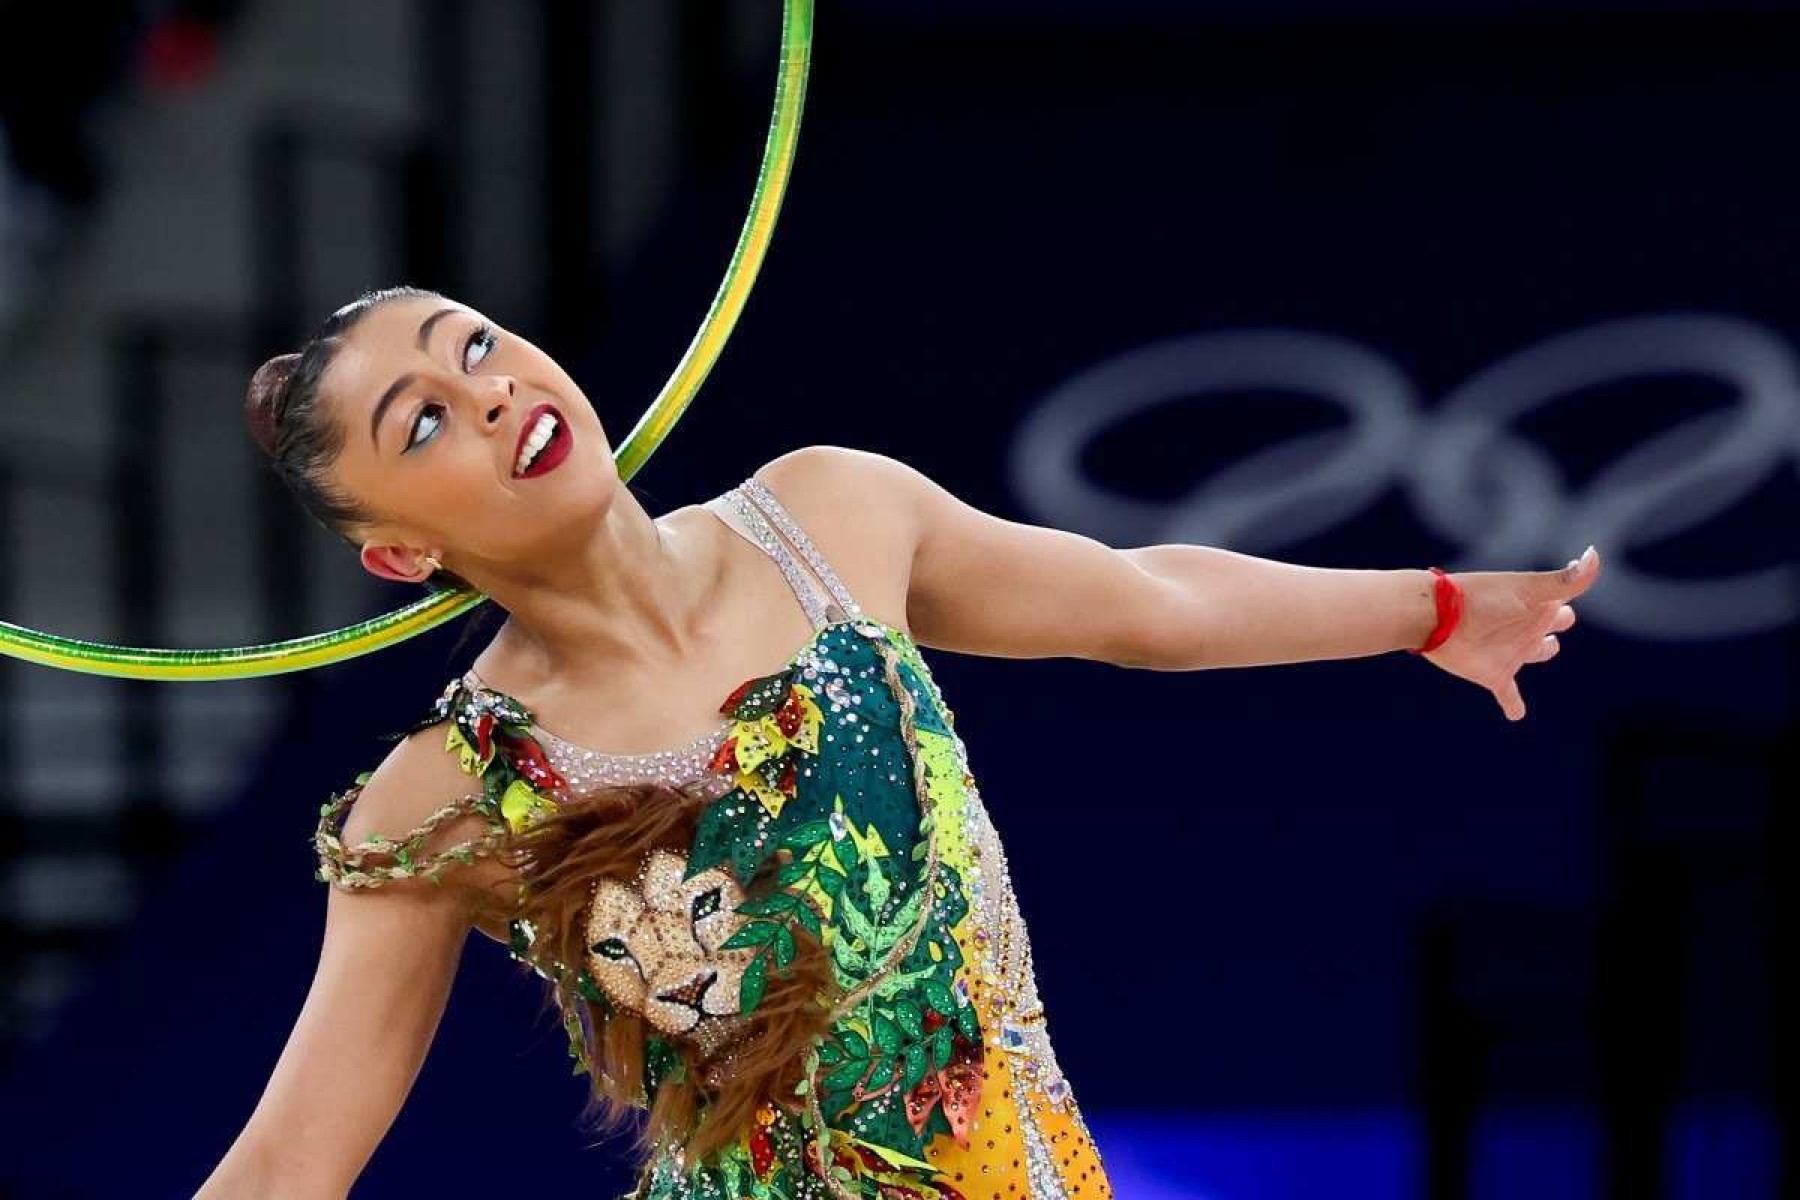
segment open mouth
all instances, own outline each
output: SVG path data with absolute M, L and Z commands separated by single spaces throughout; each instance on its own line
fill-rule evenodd
M 552 405 L 544 404 L 534 409 L 524 423 L 516 449 L 513 472 L 514 478 L 529 478 L 543 475 L 554 469 L 567 457 L 572 444 L 572 436 L 563 417 Z

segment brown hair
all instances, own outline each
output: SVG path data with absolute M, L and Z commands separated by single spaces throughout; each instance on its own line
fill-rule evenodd
M 510 914 L 527 920 L 535 933 L 529 956 L 552 976 L 547 1002 L 579 1017 L 591 1070 L 589 1102 L 583 1116 L 596 1131 L 617 1128 L 632 1110 L 647 1103 L 648 1115 L 639 1143 L 646 1152 L 678 1144 L 691 1162 L 702 1162 L 747 1132 L 761 1106 L 792 1101 L 806 1046 L 828 1026 L 833 983 L 828 958 L 816 939 L 797 929 L 797 953 L 786 974 L 771 970 L 768 987 L 742 1038 L 728 1051 L 729 1062 L 710 1076 L 692 1046 L 674 1046 L 683 1068 L 668 1073 L 653 1097 L 645 1097 L 646 1038 L 653 1032 L 641 1016 L 583 998 L 572 975 L 586 959 L 585 910 L 592 885 L 601 878 L 631 879 L 648 853 L 663 848 L 688 851 L 706 800 L 693 790 L 644 786 L 605 789 L 591 796 L 560 803 L 553 812 L 515 837 L 501 855 L 525 880 L 519 904 Z M 776 862 L 745 886 L 752 896 L 767 892 Z
M 320 385 L 347 333 L 372 311 L 394 299 L 443 298 L 436 292 L 409 286 L 398 286 L 368 292 L 333 313 L 296 352 L 272 356 L 254 373 L 247 388 L 244 410 L 249 431 L 274 471 L 310 515 L 331 532 L 353 542 L 350 529 L 373 515 L 331 481 L 329 469 L 343 448 L 344 428 L 320 405 Z M 463 589 L 469 585 L 451 572 L 438 570 L 431 578 L 433 585 Z

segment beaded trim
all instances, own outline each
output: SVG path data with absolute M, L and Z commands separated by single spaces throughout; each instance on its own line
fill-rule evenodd
M 826 604 L 804 573 L 799 562 L 761 512 L 748 498 L 745 488 L 739 487 L 726 493 L 726 497 L 755 542 L 776 564 L 800 603 L 815 632 L 827 626 Z
M 739 488 L 774 524 L 799 552 L 846 618 L 861 617 L 860 608 L 830 564 L 809 537 L 765 485 L 751 476 Z
M 576 792 L 583 793 L 608 787 L 637 784 L 657 784 L 677 786 L 693 782 L 711 774 L 718 774 L 722 783 L 730 782 L 722 773 L 711 771 L 710 764 L 731 727 L 727 721 L 717 730 L 704 734 L 686 747 L 637 755 L 615 755 L 589 749 L 549 734 L 539 739 L 550 762 Z
M 584 793 L 608 787 L 651 783 L 671 785 L 686 784 L 709 774 L 711 760 L 730 729 L 730 720 L 722 720 L 719 726 L 676 748 L 626 755 L 595 750 L 566 739 L 534 723 L 531 730 L 553 766 L 575 792 Z M 471 667 L 463 677 L 471 686 L 494 692 Z

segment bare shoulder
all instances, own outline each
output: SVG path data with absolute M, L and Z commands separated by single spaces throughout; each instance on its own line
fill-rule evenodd
M 362 786 L 344 819 L 341 841 L 350 850 L 381 838 L 394 843 L 410 841 L 442 808 L 481 793 L 482 781 L 463 772 L 457 755 L 445 747 L 448 723 L 437 723 L 415 732 L 395 745 Z M 514 872 L 493 857 L 473 854 L 454 856 L 436 884 L 413 878 L 385 883 L 381 891 L 400 890 L 442 897 L 467 909 L 470 921 L 491 938 L 505 941 L 504 922 L 494 915 L 496 910 L 477 902 L 482 896 L 504 908 L 516 895 L 518 881 Z M 463 810 L 434 828 L 417 847 L 417 856 L 435 856 L 479 845 L 495 830 L 490 819 L 464 803 Z
M 873 471 L 911 470 L 897 460 L 874 452 L 836 445 L 815 444 L 790 450 L 770 460 L 757 471 L 759 478 L 765 474 L 802 481 L 828 478 L 834 475 L 853 475 Z
M 756 471 L 754 477 L 770 489 L 818 545 L 863 608 L 882 620 L 904 628 L 905 602 L 912 558 L 918 541 L 924 500 L 935 485 L 907 464 L 879 454 L 831 445 L 815 445 L 794 450 L 772 460 Z
M 424 824 L 442 805 L 480 790 L 480 780 L 464 773 L 455 754 L 445 749 L 448 722 L 425 727 L 397 743 L 369 776 L 345 821 L 344 837 L 347 844 L 369 840 L 376 836 L 397 837 Z
M 927 509 L 946 493 L 927 476 L 900 460 L 867 451 L 828 445 L 814 445 L 791 451 L 766 463 L 754 476 L 772 490 L 810 531 L 814 529 L 852 539 L 877 541 L 889 552 L 909 551 L 919 535 Z

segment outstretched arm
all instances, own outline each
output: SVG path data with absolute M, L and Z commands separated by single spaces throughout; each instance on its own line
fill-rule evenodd
M 327 906 L 326 935 L 313 985 L 253 1115 L 195 1200 L 321 1200 L 344 1197 L 392 1123 L 420 1067 L 441 1016 L 469 925 L 423 895 L 348 895 L 333 889 Z
M 889 514 L 870 520 L 888 530 L 889 544 L 910 554 L 906 617 L 919 641 L 944 648 L 1005 657 L 1075 657 L 1161 670 L 1252 666 L 1369 656 L 1423 645 L 1436 622 L 1432 575 L 1426 570 L 1344 570 L 1302 566 L 1205 546 L 1172 544 L 1117 550 L 1077 534 L 1004 520 L 966 504 L 912 468 L 880 456 L 819 446 L 788 457 L 803 462 L 811 487 L 835 492 L 848 504 Z M 1513 676 L 1524 662 L 1544 662 L 1558 651 L 1556 635 L 1574 625 L 1573 599 L 1591 585 L 1600 569 L 1597 554 L 1556 571 L 1474 572 L 1455 576 L 1465 592 L 1464 614 L 1456 636 L 1426 657 L 1439 667 L 1491 690 L 1509 720 L 1525 715 Z
M 471 928 L 471 910 L 460 884 L 478 883 L 477 872 L 493 869 L 488 863 L 440 884 L 417 879 L 392 882 L 376 890 L 351 892 L 332 886 L 327 903 L 324 938 L 312 986 L 259 1102 L 239 1136 L 198 1193 L 195 1200 L 339 1200 L 345 1196 L 390 1127 L 413 1083 L 440 1021 L 461 952 Z M 343 832 L 346 844 L 365 842 L 381 832 L 393 837 L 416 825 L 437 801 L 466 792 L 468 782 L 432 741 L 433 729 L 398 745 L 355 801 Z M 472 820 L 460 820 L 438 831 L 446 844 L 480 835 Z

